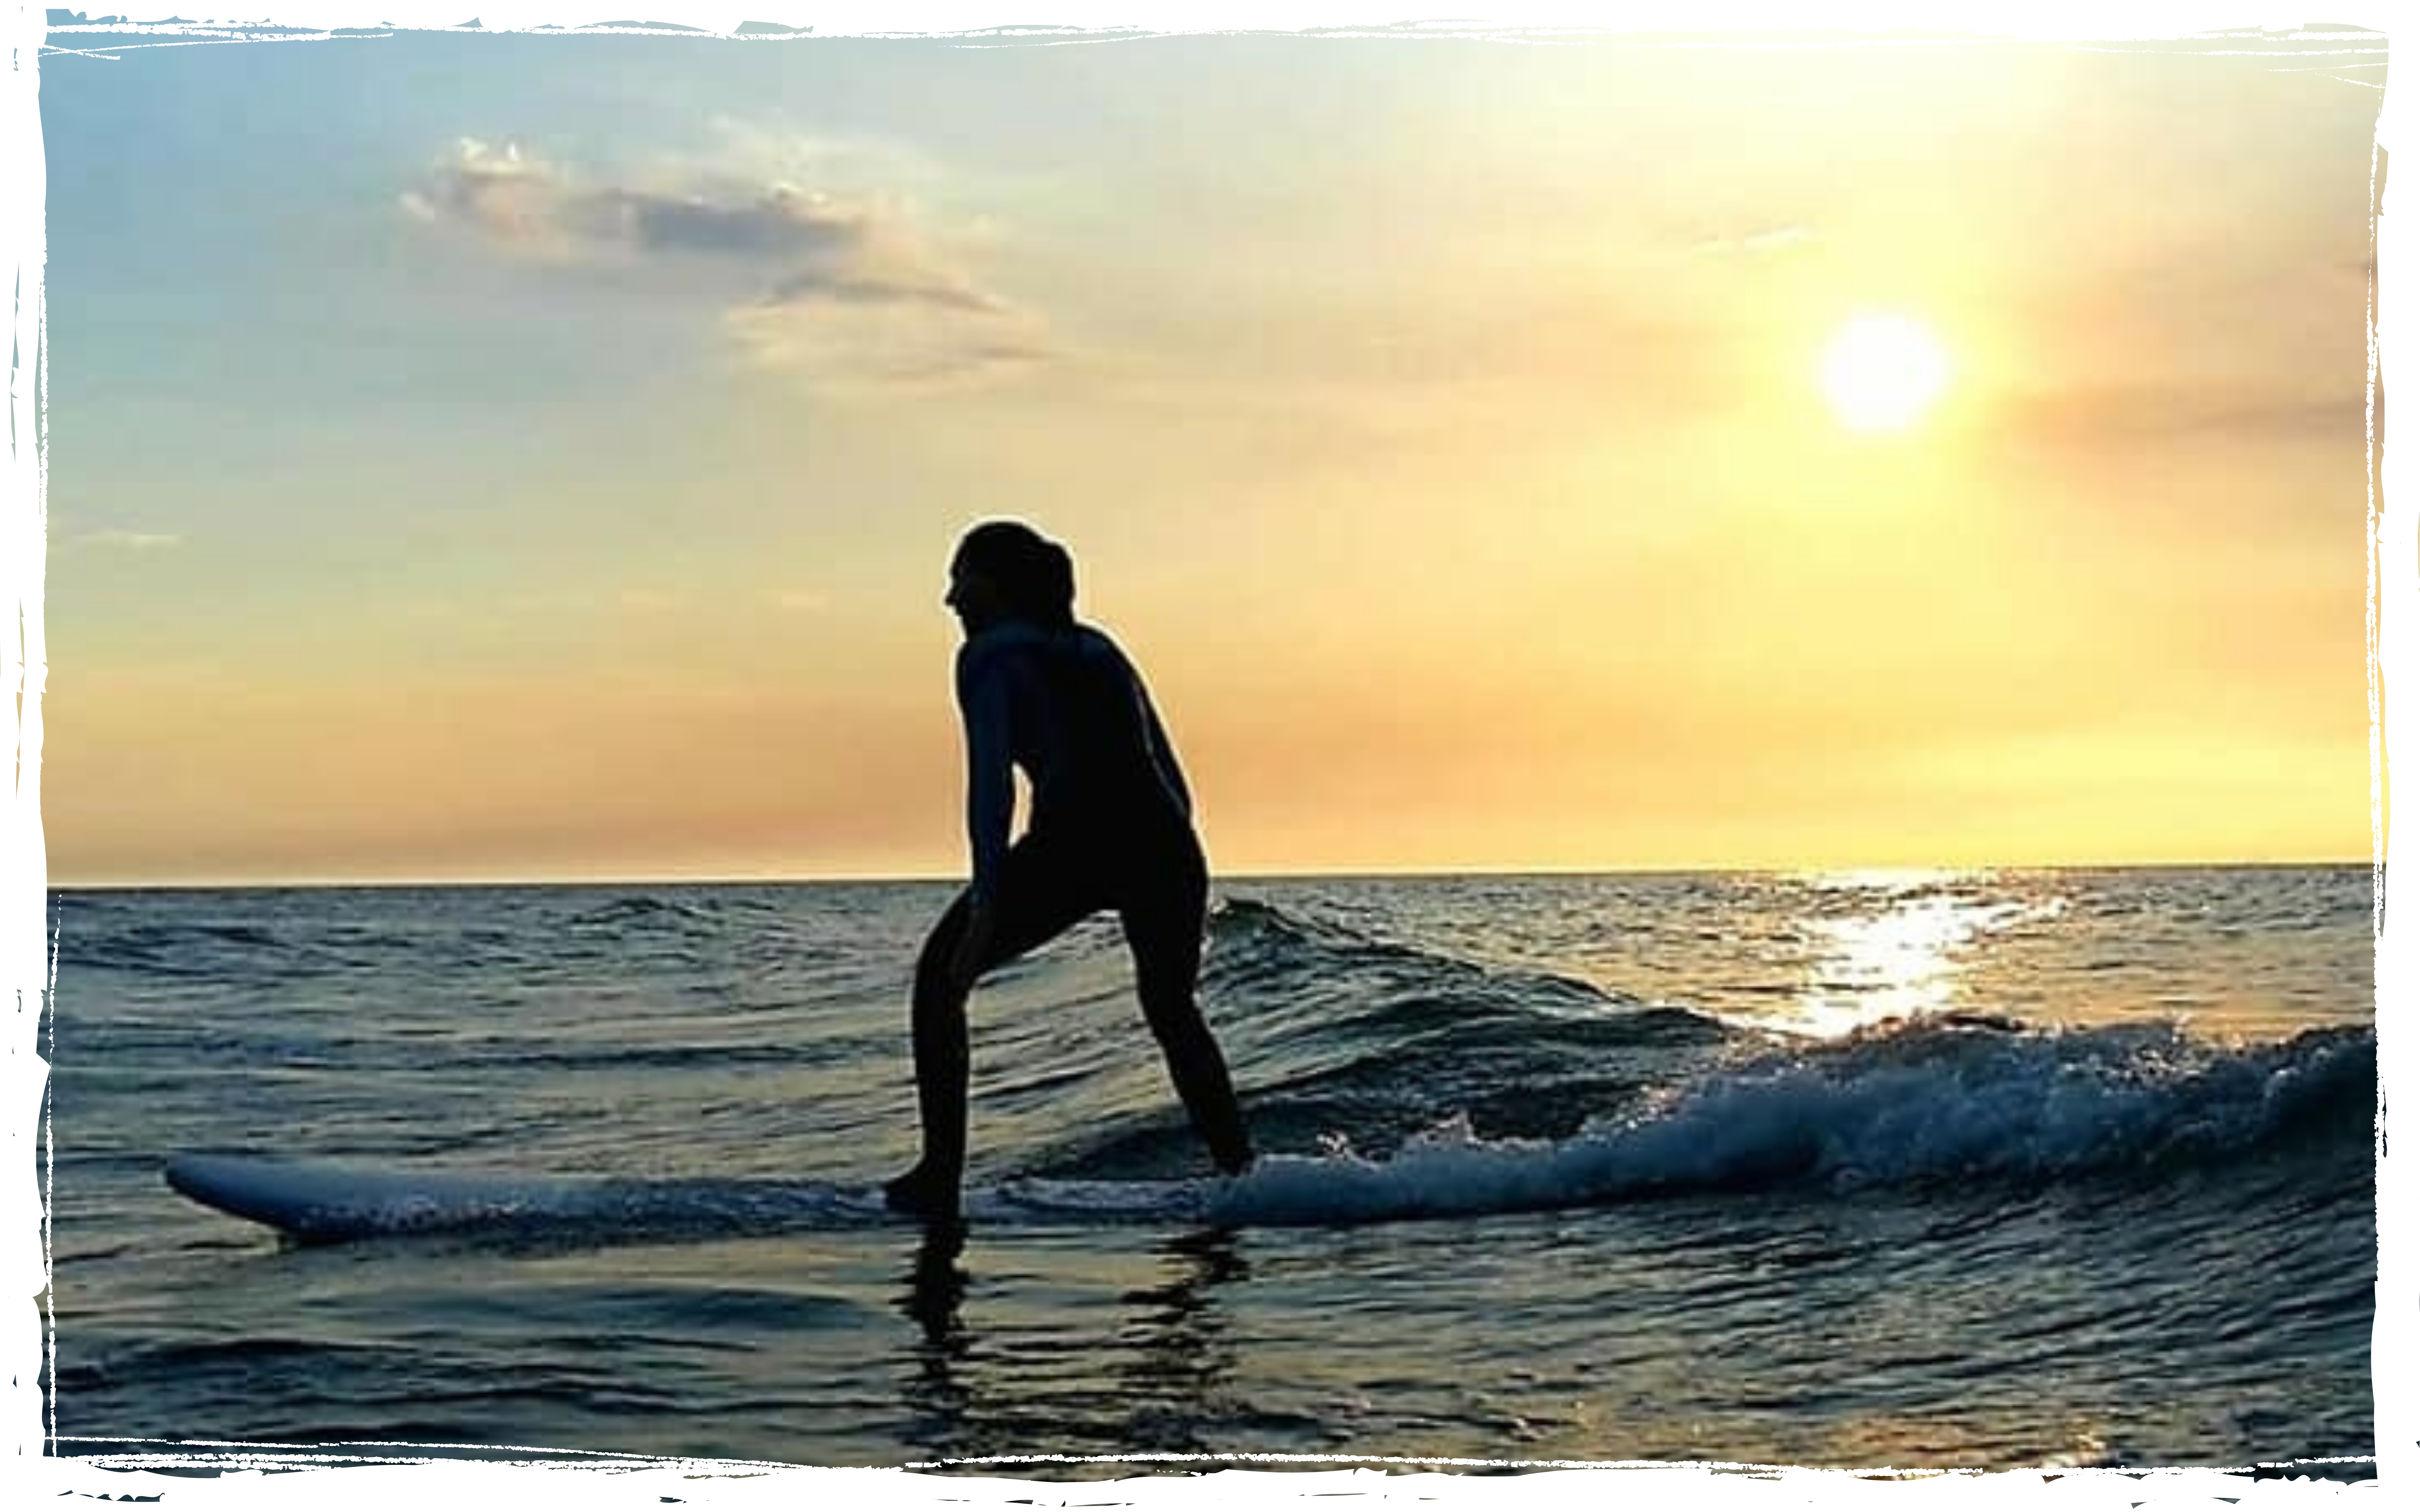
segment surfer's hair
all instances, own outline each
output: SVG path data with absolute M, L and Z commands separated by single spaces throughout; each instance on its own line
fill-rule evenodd
M 1047 627 L 1073 625 L 1075 587 L 1072 558 L 1065 548 L 1021 521 L 1001 520 L 983 523 L 969 531 L 956 547 L 955 563 L 984 575 L 998 586 L 1011 613 Z

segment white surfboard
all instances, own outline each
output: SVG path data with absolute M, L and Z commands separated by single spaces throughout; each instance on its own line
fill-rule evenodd
M 169 1187 L 197 1203 L 306 1241 L 472 1231 L 619 1237 L 821 1229 L 916 1222 L 888 1209 L 877 1187 L 809 1180 L 570 1178 L 369 1168 L 329 1163 L 244 1156 L 189 1154 L 169 1158 L 163 1173 Z M 1062 1181 L 1028 1180 L 966 1192 L 962 1205 L 969 1221 L 1028 1224 L 1192 1222 L 1201 1220 L 1208 1207 L 1204 1183 L 1188 1181 Z

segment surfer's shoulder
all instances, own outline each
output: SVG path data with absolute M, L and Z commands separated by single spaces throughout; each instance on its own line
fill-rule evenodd
M 1079 622 L 1062 633 L 1067 637 L 1079 653 L 1087 657 L 1107 659 L 1122 665 L 1129 664 L 1123 649 L 1108 632 L 1094 625 Z
M 958 649 L 955 669 L 956 682 L 962 695 L 970 695 L 979 686 L 1003 676 L 1014 682 L 1028 675 L 1033 658 L 1047 652 L 1053 642 L 1053 632 L 1020 622 L 1008 622 L 988 628 L 964 641 Z

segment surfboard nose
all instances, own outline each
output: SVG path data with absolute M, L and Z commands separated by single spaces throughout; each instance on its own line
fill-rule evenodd
M 256 1216 L 256 1204 L 246 1200 L 247 1187 L 256 1190 L 258 1178 L 266 1167 L 261 1161 L 239 1157 L 182 1153 L 170 1156 L 164 1163 L 163 1173 L 166 1185 L 182 1196 L 204 1204 L 246 1216 Z
M 256 1217 L 259 1216 L 243 1199 L 242 1183 L 237 1175 L 238 1164 L 225 1157 L 202 1154 L 176 1154 L 166 1159 L 162 1175 L 168 1188 L 194 1201 L 240 1216 Z
M 343 1183 L 340 1173 L 314 1170 L 292 1163 L 257 1157 L 181 1153 L 167 1158 L 162 1170 L 166 1185 L 185 1197 L 231 1215 L 268 1225 L 299 1239 L 342 1236 L 327 1220 L 334 1208 L 340 1208 Z
M 174 1154 L 165 1159 L 163 1174 L 167 1186 L 186 1196 L 198 1197 L 215 1187 L 215 1177 L 225 1169 L 225 1157 L 192 1154 Z

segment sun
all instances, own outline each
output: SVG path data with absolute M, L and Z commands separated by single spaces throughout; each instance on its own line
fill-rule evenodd
M 1947 386 L 1951 374 L 1946 351 L 1931 329 L 1918 319 L 1894 313 L 1865 313 L 1849 319 L 1834 336 L 1822 357 L 1820 386 L 1842 424 L 1860 432 L 1891 432 L 1907 429 L 1931 408 Z

